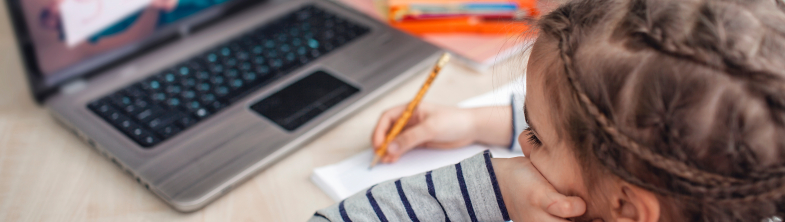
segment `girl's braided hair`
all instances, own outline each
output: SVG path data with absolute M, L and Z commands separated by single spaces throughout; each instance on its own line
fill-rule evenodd
M 570 89 L 569 100 L 577 104 L 579 112 L 572 112 L 561 120 L 576 147 L 580 159 L 594 158 L 620 178 L 669 198 L 673 206 L 678 206 L 677 218 L 686 221 L 757 221 L 774 216 L 785 217 L 785 6 L 782 0 L 580 0 L 567 3 L 539 20 L 541 38 L 551 38 L 557 43 L 564 74 L 552 73 L 548 75 L 562 75 Z

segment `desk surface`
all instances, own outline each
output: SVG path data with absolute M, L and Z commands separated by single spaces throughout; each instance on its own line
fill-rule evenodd
M 413 97 L 428 73 L 420 74 L 284 159 L 199 211 L 186 214 L 176 212 L 153 194 L 137 184 L 132 178 L 55 122 L 48 112 L 31 99 L 4 4 L 0 4 L 0 221 L 250 221 L 305 221 L 317 210 L 335 203 L 309 180 L 313 168 L 338 162 L 370 147 L 370 133 L 382 111 L 392 106 L 405 103 Z M 444 69 L 424 100 L 435 103 L 453 105 L 464 99 L 490 91 L 502 85 L 522 71 L 513 69 L 524 66 L 519 58 L 514 58 L 481 74 L 452 63 Z

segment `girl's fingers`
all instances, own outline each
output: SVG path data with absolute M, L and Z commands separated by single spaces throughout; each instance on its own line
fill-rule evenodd
M 394 123 L 402 114 L 404 110 L 404 106 L 399 106 L 386 111 L 385 111 L 379 119 L 372 135 L 372 145 L 375 149 L 379 147 L 384 142 L 386 135 Z
M 387 149 L 387 156 L 392 156 L 395 162 L 401 155 L 417 146 L 426 142 L 433 139 L 435 133 L 425 124 L 419 124 L 409 128 L 405 130 L 394 139 L 389 145 Z
M 555 191 L 551 190 L 546 192 L 539 196 L 539 201 L 541 209 L 553 216 L 563 218 L 568 218 L 581 216 L 585 213 L 586 207 L 585 203 L 580 197 L 570 196 L 565 196 Z

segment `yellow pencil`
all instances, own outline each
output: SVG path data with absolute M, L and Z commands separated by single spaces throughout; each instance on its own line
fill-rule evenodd
M 395 123 L 382 144 L 379 149 L 376 150 L 374 158 L 369 168 L 370 169 L 374 167 L 378 162 L 382 156 L 384 156 L 387 148 L 389 144 L 402 130 L 409 120 L 415 109 L 422 100 L 425 94 L 429 88 L 435 78 L 439 72 L 446 64 L 449 60 L 450 56 L 448 53 L 444 53 L 439 59 L 433 68 L 427 80 L 422 86 L 413 100 L 407 105 L 406 109 L 401 116 Z

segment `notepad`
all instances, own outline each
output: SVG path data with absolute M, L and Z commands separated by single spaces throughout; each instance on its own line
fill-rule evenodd
M 336 201 L 342 200 L 375 184 L 402 177 L 413 175 L 456 163 L 475 155 L 487 149 L 491 151 L 494 157 L 503 158 L 513 157 L 523 155 L 519 152 L 510 151 L 507 147 L 492 147 L 474 144 L 469 146 L 455 149 L 444 150 L 417 148 L 404 154 L 395 164 L 379 164 L 371 170 L 368 169 L 373 157 L 373 152 L 371 148 L 338 163 L 322 167 L 316 168 L 311 175 L 311 180 L 331 198 Z M 504 105 L 509 105 L 512 93 L 522 89 L 522 81 L 515 81 L 510 84 L 487 93 L 461 102 L 458 107 L 474 107 Z

